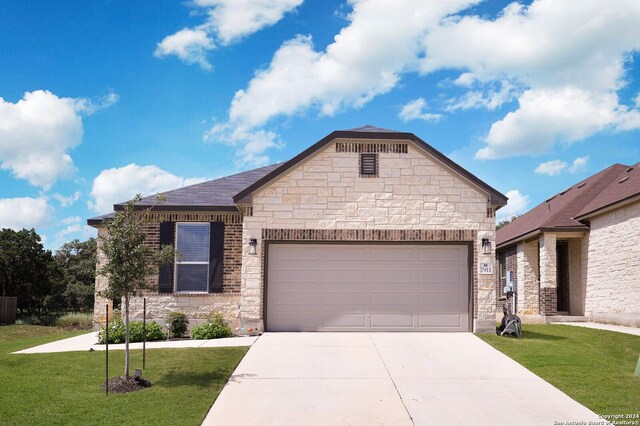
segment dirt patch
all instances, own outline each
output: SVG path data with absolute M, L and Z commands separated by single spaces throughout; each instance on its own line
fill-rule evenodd
M 151 384 L 149 381 L 142 378 L 126 378 L 123 376 L 118 376 L 108 380 L 108 385 L 109 393 L 126 393 L 138 391 L 151 386 Z M 106 385 L 107 384 L 103 384 L 101 389 L 105 389 Z

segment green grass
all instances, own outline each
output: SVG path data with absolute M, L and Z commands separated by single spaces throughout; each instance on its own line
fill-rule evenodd
M 142 375 L 153 383 L 151 388 L 128 394 L 106 396 L 101 386 L 105 378 L 105 353 L 101 351 L 21 355 L 9 355 L 13 351 L 84 333 L 80 331 L 65 331 L 58 328 L 20 325 L 0 327 L 0 425 L 7 425 L 99 425 L 123 424 L 132 425 L 164 424 L 199 425 L 231 374 L 248 349 L 244 347 L 226 348 L 147 349 L 146 369 Z M 123 374 L 124 351 L 109 351 L 110 377 Z M 142 351 L 132 351 L 132 369 L 142 368 Z
M 507 338 L 494 335 L 478 335 L 482 339 L 595 412 L 603 415 L 640 413 L 640 377 L 635 376 L 634 372 L 640 355 L 640 337 L 626 334 L 564 325 L 525 325 L 523 339 Z

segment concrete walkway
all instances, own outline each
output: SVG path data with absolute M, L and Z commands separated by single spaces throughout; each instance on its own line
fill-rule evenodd
M 105 345 L 101 345 L 97 344 L 97 332 L 89 333 L 45 344 L 12 353 L 15 354 L 24 354 L 47 353 L 61 352 L 88 351 L 91 349 L 101 351 L 105 351 Z M 258 337 L 253 336 L 251 337 L 237 337 L 208 340 L 192 340 L 164 341 L 146 342 L 146 349 L 174 348 L 198 348 L 219 347 L 242 346 L 251 346 Z M 124 350 L 125 344 L 109 344 L 109 350 Z M 142 343 L 130 343 L 130 349 L 142 349 Z
M 550 324 L 561 325 L 565 325 L 582 327 L 603 330 L 624 333 L 633 335 L 640 336 L 640 328 L 623 326 L 606 324 L 590 322 L 553 322 Z
M 598 421 L 598 416 L 531 372 L 470 333 L 265 333 L 252 347 L 234 372 L 204 421 L 204 425 L 316 425 L 339 424 L 362 425 L 486 425 L 507 424 L 530 425 L 553 425 L 555 421 Z

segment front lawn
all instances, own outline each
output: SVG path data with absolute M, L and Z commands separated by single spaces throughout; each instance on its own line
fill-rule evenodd
M 213 402 L 248 349 L 244 347 L 225 348 L 147 349 L 146 369 L 142 375 L 153 383 L 151 388 L 128 394 L 106 396 L 100 387 L 105 377 L 105 353 L 101 351 L 19 355 L 9 355 L 14 351 L 83 333 L 48 327 L 15 325 L 0 327 L 0 425 L 69 424 L 123 424 L 132 425 L 163 424 L 200 425 Z M 110 377 L 121 375 L 124 365 L 124 350 L 109 352 Z M 131 350 L 132 371 L 142 366 L 142 350 Z
M 636 377 L 634 373 L 640 353 L 640 337 L 626 334 L 565 325 L 531 325 L 523 324 L 524 336 L 520 339 L 500 337 L 495 335 L 478 335 L 482 339 L 598 414 L 607 415 L 640 413 L 640 377 Z

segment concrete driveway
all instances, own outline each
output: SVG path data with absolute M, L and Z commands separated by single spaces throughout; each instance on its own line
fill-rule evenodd
M 560 391 L 470 333 L 265 333 L 251 348 L 234 373 L 204 421 L 205 425 L 374 425 L 494 425 L 498 424 L 549 425 L 560 422 L 598 420 L 598 416 Z

